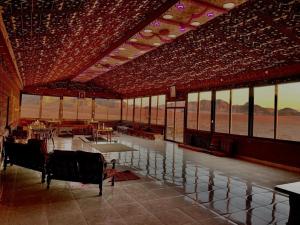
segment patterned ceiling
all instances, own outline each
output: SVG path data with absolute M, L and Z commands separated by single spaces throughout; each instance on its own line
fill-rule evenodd
M 191 90 L 197 88 L 202 88 L 222 86 L 225 82 L 236 83 L 248 81 L 268 79 L 275 77 L 297 75 L 299 78 L 300 66 L 300 29 L 299 0 L 258 0 L 250 1 L 202 26 L 183 35 L 173 42 L 162 46 L 132 61 L 118 67 L 96 78 L 94 82 L 110 88 L 126 96 L 146 95 L 152 93 L 168 92 L 169 86 L 176 85 L 177 90 Z
M 299 75 L 300 68 L 299 19 L 299 2 L 295 0 L 253 0 L 243 3 L 247 0 L 124 0 L 70 0 L 66 1 L 44 0 L 0 0 L 0 5 L 4 10 L 3 17 L 17 61 L 18 67 L 26 89 L 35 92 L 63 85 L 67 88 L 69 84 L 85 83 L 84 88 L 92 84 L 98 86 L 94 91 L 102 91 L 117 96 L 134 96 L 167 92 L 170 86 L 176 85 L 177 90 L 189 90 L 266 79 L 284 76 Z M 232 9 L 229 3 L 233 3 L 236 8 Z
M 165 9 L 167 9 L 177 1 L 173 0 L 74 0 L 60 1 L 52 0 L 0 0 L 0 6 L 2 6 L 4 12 L 3 17 L 17 61 L 20 72 L 25 86 L 62 80 L 72 77 L 88 66 L 92 62 L 96 60 L 114 45 L 119 42 L 125 37 L 136 29 L 136 27 L 143 25 L 153 15 Z

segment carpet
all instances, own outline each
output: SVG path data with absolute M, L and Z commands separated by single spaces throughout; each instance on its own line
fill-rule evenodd
M 129 147 L 125 145 L 117 143 L 113 143 L 109 144 L 92 144 L 91 146 L 102 153 L 115 152 L 125 152 L 132 151 L 136 151 L 138 150 Z
M 136 174 L 129 170 L 124 170 L 126 171 L 117 171 L 114 176 L 115 176 L 115 181 L 118 182 L 123 181 L 136 180 L 140 179 L 140 177 L 136 175 Z

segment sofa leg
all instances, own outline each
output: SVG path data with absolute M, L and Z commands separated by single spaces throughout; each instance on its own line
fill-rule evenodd
M 45 183 L 45 171 L 42 171 L 41 183 L 43 183 L 41 184 Z
M 50 175 L 48 175 L 47 178 L 47 189 L 49 189 L 51 180 Z

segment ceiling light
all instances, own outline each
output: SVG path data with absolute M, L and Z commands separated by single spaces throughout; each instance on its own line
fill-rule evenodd
M 173 16 L 169 14 L 166 14 L 162 17 L 165 19 L 172 19 L 173 17 Z
M 211 12 L 208 12 L 207 15 L 209 17 L 213 17 L 215 15 Z
M 176 38 L 176 35 L 175 34 L 171 34 L 167 36 L 170 38 Z
M 142 51 L 144 50 L 140 51 L 141 54 L 145 53 L 147 51 Z
M 160 46 L 161 44 L 157 42 L 153 43 L 154 46 Z
M 139 41 L 135 38 L 133 38 L 129 40 L 132 42 L 136 42 Z
M 119 50 L 123 51 L 126 50 L 124 47 L 120 47 Z
M 196 21 L 189 23 L 193 26 L 200 26 L 202 24 L 200 22 Z
M 227 9 L 231 9 L 235 7 L 235 4 L 231 2 L 227 2 L 229 3 L 224 3 L 223 6 L 223 8 Z
M 145 29 L 144 32 L 147 33 L 151 33 L 154 32 L 150 29 Z

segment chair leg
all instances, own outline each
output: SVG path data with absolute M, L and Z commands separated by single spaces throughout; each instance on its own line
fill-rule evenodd
M 99 196 L 102 196 L 103 184 L 103 177 L 101 174 L 101 178 L 99 184 Z
M 49 189 L 51 180 L 50 175 L 47 175 L 47 189 Z

